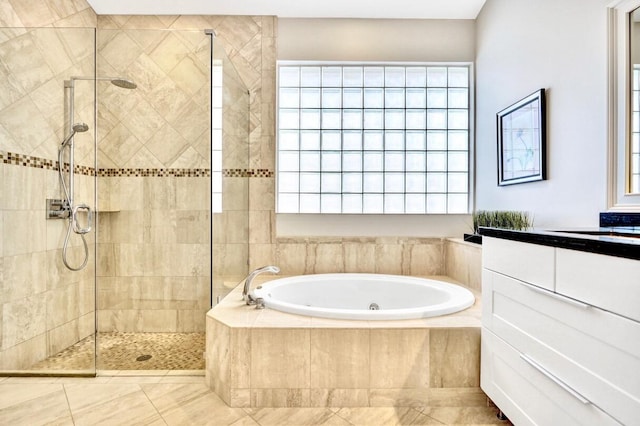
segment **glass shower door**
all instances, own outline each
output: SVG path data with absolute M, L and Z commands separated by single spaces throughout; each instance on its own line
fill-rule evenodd
M 211 39 L 204 31 L 117 29 L 97 29 L 97 76 L 131 81 L 127 90 L 104 81 L 97 84 L 98 116 L 98 264 L 97 271 L 98 329 L 98 370 L 204 370 L 205 314 L 210 307 L 211 293 L 211 162 Z
M 70 226 L 71 207 L 83 204 L 92 209 L 95 205 L 95 93 L 93 85 L 77 88 L 73 94 L 68 85 L 72 76 L 87 76 L 92 78 L 95 74 L 95 30 L 78 28 L 0 28 L 0 174 L 1 178 L 0 215 L 0 374 L 64 374 L 95 375 L 95 231 L 85 233 L 86 250 L 79 233 L 71 231 L 65 243 L 65 237 Z M 87 226 L 87 211 L 82 206 L 77 213 L 83 232 Z M 56 212 L 50 219 L 47 213 L 47 199 Z M 71 150 L 74 154 L 73 173 L 69 174 Z M 70 186 L 65 195 L 61 181 Z M 66 267 L 63 256 L 69 265 L 79 270 L 74 271 Z M 70 198 L 75 201 L 69 205 L 63 203 Z M 62 144 L 65 148 L 59 157 Z

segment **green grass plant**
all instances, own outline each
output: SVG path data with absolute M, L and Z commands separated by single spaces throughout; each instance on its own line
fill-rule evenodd
M 520 230 L 525 230 L 533 226 L 533 219 L 529 213 L 518 211 L 495 211 L 481 210 L 473 213 L 473 225 L 474 233 L 478 233 L 479 226 L 505 229 Z

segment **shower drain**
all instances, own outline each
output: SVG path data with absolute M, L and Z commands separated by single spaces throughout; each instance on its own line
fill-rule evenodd
M 145 354 L 145 355 L 138 356 L 136 359 L 136 361 L 144 361 L 148 360 L 152 358 L 152 355 Z

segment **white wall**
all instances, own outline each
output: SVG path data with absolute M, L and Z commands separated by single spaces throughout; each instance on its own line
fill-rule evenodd
M 475 20 L 416 20 L 334 19 L 278 19 L 277 60 L 346 61 L 360 61 L 383 62 L 399 61 L 410 62 L 473 62 L 475 55 Z M 472 221 L 469 215 L 325 215 L 289 215 L 279 214 L 276 218 L 276 231 L 278 236 L 374 236 L 461 237 L 463 233 L 472 231 Z
M 477 19 L 476 94 L 476 204 L 478 209 L 516 209 L 533 212 L 536 227 L 598 226 L 598 213 L 606 209 L 606 121 L 607 117 L 606 100 L 606 8 L 607 0 L 488 0 Z M 496 113 L 539 88 L 547 88 L 547 181 L 497 187 Z
M 277 60 L 318 60 L 341 61 L 473 61 L 475 56 L 475 20 L 423 20 L 329 19 L 278 19 Z

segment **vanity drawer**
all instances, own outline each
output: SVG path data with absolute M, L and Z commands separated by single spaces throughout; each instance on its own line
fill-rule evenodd
M 625 318 L 519 281 L 503 275 L 485 271 L 483 278 L 483 325 L 510 344 L 528 360 L 532 360 L 597 406 L 624 424 L 632 424 L 640 418 L 640 323 Z
M 542 372 L 522 356 L 522 354 L 483 326 L 481 345 L 482 350 L 481 365 L 481 387 L 484 391 L 509 418 L 512 423 L 519 426 L 526 425 L 554 426 L 621 425 L 593 404 L 585 403 L 568 391 L 546 372 Z
M 554 290 L 555 272 L 555 248 L 539 245 L 487 237 L 483 237 L 483 267 L 550 290 Z
M 557 263 L 556 292 L 578 299 L 590 304 L 640 322 L 640 261 L 629 259 L 563 249 L 557 249 Z

